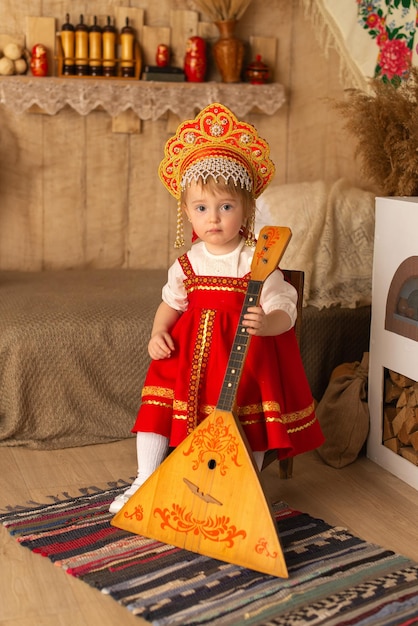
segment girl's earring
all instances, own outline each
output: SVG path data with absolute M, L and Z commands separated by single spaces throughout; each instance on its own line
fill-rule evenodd
M 184 239 L 184 231 L 183 216 L 183 212 L 181 206 L 180 199 L 177 206 L 177 216 L 176 233 L 176 237 L 174 247 L 179 248 L 183 247 L 185 242 Z
M 255 214 L 253 211 L 253 213 L 248 220 L 248 222 L 244 232 L 245 232 L 245 245 L 249 246 L 250 247 L 254 247 L 256 243 L 256 240 L 254 232 L 255 228 Z

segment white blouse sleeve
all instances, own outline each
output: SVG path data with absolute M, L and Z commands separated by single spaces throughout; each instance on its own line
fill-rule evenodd
M 290 283 L 285 280 L 283 274 L 280 270 L 276 270 L 267 278 L 263 286 L 260 299 L 260 304 L 263 308 L 266 314 L 278 309 L 283 310 L 290 316 L 291 322 L 290 328 L 295 324 L 297 313 L 297 291 Z
M 186 290 L 184 284 L 185 275 L 178 260 L 176 260 L 168 271 L 168 279 L 162 290 L 162 300 L 172 308 L 183 313 L 188 307 L 188 303 Z

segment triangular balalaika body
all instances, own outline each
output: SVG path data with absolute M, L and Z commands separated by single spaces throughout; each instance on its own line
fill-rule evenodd
M 116 527 L 210 557 L 280 577 L 287 577 L 287 571 L 275 521 L 262 488 L 257 470 L 240 427 L 231 413 L 215 410 L 173 451 L 116 515 L 111 522 Z

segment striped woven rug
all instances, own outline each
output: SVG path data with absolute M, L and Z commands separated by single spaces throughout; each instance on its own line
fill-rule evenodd
M 45 556 L 74 576 L 115 599 L 135 615 L 141 616 L 155 626 L 186 626 L 210 624 L 221 626 L 245 625 L 260 626 L 346 626 L 355 624 L 365 626 L 407 626 L 418 623 L 418 565 L 402 556 L 362 540 L 342 528 L 333 527 L 323 521 L 292 509 L 283 503 L 277 504 L 274 510 L 289 572 L 289 579 L 280 579 L 205 557 L 120 530 L 110 525 L 109 503 L 124 487 L 90 493 L 88 489 L 82 496 L 33 508 L 0 513 L 0 520 L 21 545 Z

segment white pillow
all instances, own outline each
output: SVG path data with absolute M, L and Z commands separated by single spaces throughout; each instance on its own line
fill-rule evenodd
M 351 186 L 344 178 L 330 184 L 320 181 L 269 186 L 257 201 L 256 222 L 256 233 L 263 226 L 268 224 L 291 227 L 292 238 L 281 262 L 281 268 L 303 270 L 305 274 L 304 305 L 312 305 L 320 308 L 338 305 L 351 308 L 371 303 L 371 292 L 374 231 L 375 194 Z

